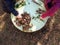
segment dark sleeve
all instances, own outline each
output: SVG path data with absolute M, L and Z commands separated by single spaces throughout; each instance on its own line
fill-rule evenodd
M 14 5 L 12 1 L 13 0 L 5 0 L 5 2 L 7 5 L 8 10 L 16 16 L 18 15 L 18 12 L 14 9 Z

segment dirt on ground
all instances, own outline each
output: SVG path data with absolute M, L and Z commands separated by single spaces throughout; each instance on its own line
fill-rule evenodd
M 15 27 L 12 23 L 10 18 L 10 14 L 6 13 L 2 10 L 1 4 L 1 0 L 0 2 L 0 45 L 60 45 L 60 11 L 57 12 L 59 13 L 57 13 L 52 17 L 50 18 L 44 27 L 40 30 L 36 32 L 30 33 L 25 33 L 21 31 L 16 28 Z

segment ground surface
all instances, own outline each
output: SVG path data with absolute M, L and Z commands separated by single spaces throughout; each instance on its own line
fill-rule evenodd
M 60 45 L 60 12 L 56 13 L 54 17 L 50 18 L 44 27 L 45 28 L 43 28 L 40 30 L 36 32 L 30 33 L 26 33 L 22 32 L 15 28 L 11 21 L 10 16 L 10 14 L 6 14 L 2 9 L 1 4 L 1 0 L 0 1 L 0 45 Z

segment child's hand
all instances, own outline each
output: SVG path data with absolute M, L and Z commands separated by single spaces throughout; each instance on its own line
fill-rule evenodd
M 16 18 L 20 18 L 19 19 L 23 17 L 21 15 L 17 15 Z
M 19 22 L 17 22 L 22 20 L 22 16 L 21 15 L 17 15 L 16 18 L 16 23 L 19 27 L 20 26 Z
M 45 18 L 40 17 L 40 20 L 44 22 Z
M 22 20 L 22 16 L 21 15 L 17 15 L 16 18 L 18 21 Z

